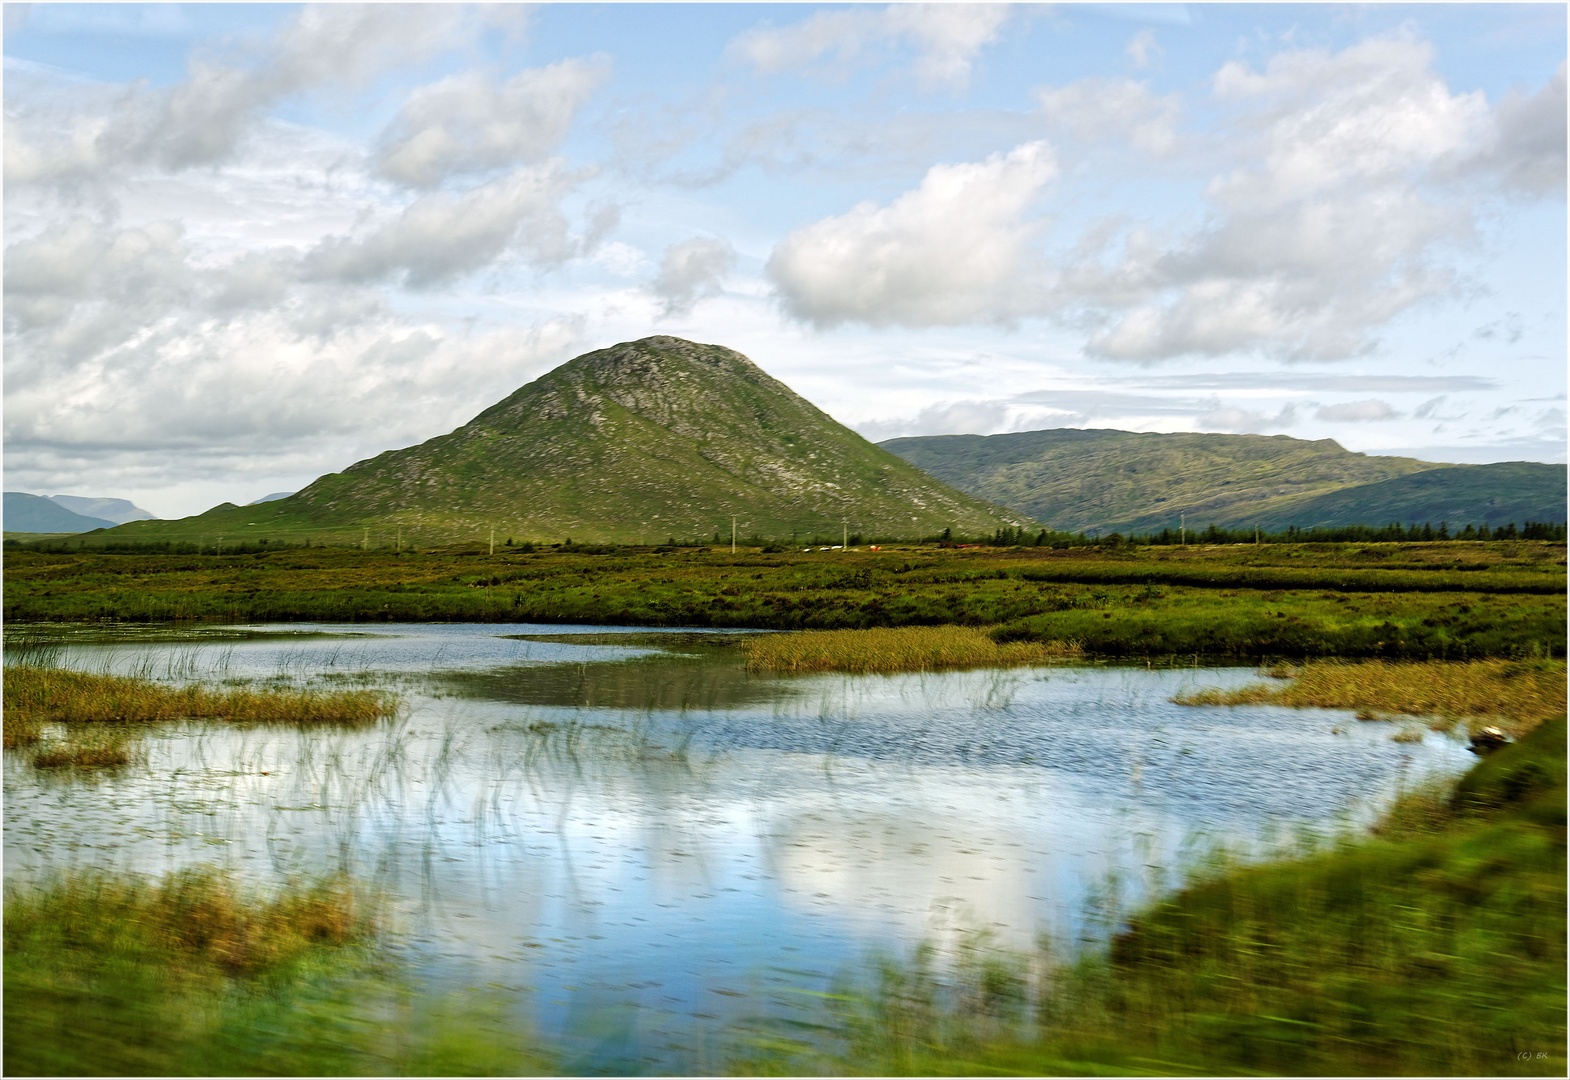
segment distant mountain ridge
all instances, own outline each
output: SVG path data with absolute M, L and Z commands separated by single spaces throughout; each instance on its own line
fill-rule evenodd
M 320 478 L 288 498 L 243 508 L 228 504 L 177 522 L 132 523 L 110 533 L 107 540 L 318 538 L 386 544 L 399 534 L 406 542 L 428 543 L 510 537 L 537 541 L 646 542 L 730 535 L 733 516 L 739 536 L 931 535 L 947 528 L 967 535 L 1032 524 L 1028 516 L 960 493 L 841 425 L 734 350 L 659 335 L 581 355 L 521 388 L 449 434 L 376 456 Z
M 1146 533 L 1176 527 L 1184 514 L 1189 526 L 1284 528 L 1439 521 L 1495 525 L 1528 520 L 1564 522 L 1566 515 L 1566 466 L 1524 462 L 1489 465 L 1452 465 L 1348 452 L 1333 440 L 1306 441 L 1283 436 L 1127 432 L 1108 429 L 1049 429 L 987 436 L 963 435 L 898 438 L 879 444 L 961 490 L 1015 509 L 1059 530 Z
M 154 520 L 157 516 L 125 499 L 105 497 L 87 497 L 64 495 L 50 495 L 49 500 L 76 514 L 105 520 L 114 525 L 136 520 Z
M 3 493 L 4 532 L 49 533 L 81 533 L 113 527 L 114 523 L 107 520 L 74 513 L 48 498 L 27 493 L 7 491 Z

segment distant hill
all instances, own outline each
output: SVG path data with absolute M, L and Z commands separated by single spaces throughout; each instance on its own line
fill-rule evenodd
M 1291 524 L 1306 527 L 1351 523 L 1422 522 L 1499 526 L 1509 522 L 1539 521 L 1562 522 L 1566 520 L 1567 466 L 1528 462 L 1508 462 L 1482 465 L 1448 465 L 1381 482 L 1357 486 L 1303 500 L 1290 507 Z
M 987 436 L 965 435 L 900 438 L 879 444 L 963 491 L 1011 507 L 1059 530 L 1143 533 L 1176 526 L 1184 513 L 1190 526 L 1260 527 L 1271 530 L 1299 526 L 1441 521 L 1497 524 L 1512 520 L 1565 521 L 1566 466 L 1532 463 L 1480 466 L 1459 466 L 1349 452 L 1332 440 L 1305 441 L 1284 436 L 1137 433 L 1102 429 L 1054 429 Z
M 81 533 L 111 527 L 115 524 L 107 520 L 74 513 L 47 498 L 27 493 L 3 492 L 4 532 L 51 533 Z
M 154 520 L 156 516 L 125 499 L 102 497 L 85 497 L 65 495 L 50 495 L 49 500 L 76 514 L 101 519 L 116 524 L 137 520 Z
M 251 501 L 248 505 L 255 505 L 282 500 L 291 496 L 295 492 L 275 492 Z
M 247 507 L 223 506 L 181 521 L 130 523 L 105 536 L 106 540 L 216 539 L 236 540 L 323 538 L 389 544 L 400 528 L 405 542 L 428 543 L 486 539 L 493 527 L 501 539 L 648 542 L 729 536 L 734 515 L 740 538 L 862 534 L 991 533 L 1004 526 L 1031 524 L 1027 516 L 962 494 L 845 428 L 733 350 L 669 337 L 651 337 L 582 355 L 525 386 L 454 431 L 409 448 L 393 450 L 322 477 L 289 498 Z

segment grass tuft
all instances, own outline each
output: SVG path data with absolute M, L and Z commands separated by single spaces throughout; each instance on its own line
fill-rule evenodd
M 1314 661 L 1295 668 L 1290 681 L 1277 688 L 1255 683 L 1230 691 L 1207 688 L 1174 696 L 1174 702 L 1184 705 L 1274 704 L 1283 706 L 1355 709 L 1358 720 L 1373 720 L 1406 716 L 1432 716 L 1448 721 L 1465 721 L 1473 729 L 1492 724 L 1517 737 L 1566 708 L 1566 663 L 1561 660 L 1479 660 L 1462 662 Z
M 27 665 L 8 665 L 4 670 L 4 711 L 7 748 L 36 742 L 42 723 L 132 723 L 201 718 L 238 722 L 363 726 L 396 713 L 395 698 L 369 689 L 326 693 L 303 690 L 210 689 L 199 685 L 173 687 L 142 679 Z
M 948 625 L 811 631 L 758 637 L 745 644 L 748 670 L 790 673 L 805 673 L 835 671 L 861 674 L 930 671 L 978 667 L 1020 666 L 1079 656 L 1081 651 L 1076 643 L 1056 641 L 998 642 L 980 628 Z

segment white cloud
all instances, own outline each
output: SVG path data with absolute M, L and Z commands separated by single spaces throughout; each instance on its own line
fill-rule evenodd
M 460 42 L 486 23 L 484 10 L 446 4 L 328 4 L 307 5 L 291 15 L 248 65 L 196 56 L 189 61 L 185 80 L 167 89 L 133 84 L 100 112 L 74 116 L 64 132 L 45 115 L 32 122 L 26 108 L 8 116 L 5 152 L 6 179 L 9 184 L 91 178 L 108 170 L 143 164 L 175 171 L 229 160 L 266 109 L 291 96 L 326 86 L 360 86 L 385 70 L 417 64 Z
M 1261 433 L 1267 430 L 1279 431 L 1282 427 L 1291 427 L 1296 421 L 1296 411 L 1292 405 L 1288 404 L 1275 414 L 1271 415 L 1260 411 L 1236 407 L 1215 407 L 1197 417 L 1197 425 L 1203 430 L 1218 430 L 1243 433 Z
M 765 75 L 793 71 L 843 77 L 854 67 L 881 62 L 892 47 L 903 44 L 915 52 L 912 68 L 923 87 L 960 89 L 968 84 L 973 64 L 981 49 L 996 40 L 1010 13 L 1006 4 L 899 4 L 880 9 L 862 8 L 819 12 L 802 21 L 783 28 L 761 28 L 741 34 L 729 44 L 728 52 Z
M 667 247 L 659 273 L 651 286 L 652 292 L 663 301 L 663 313 L 667 317 L 689 313 L 700 299 L 718 295 L 723 278 L 735 265 L 735 254 L 730 245 L 716 238 L 698 237 Z
M 1317 419 L 1334 422 L 1367 422 L 1389 420 L 1400 415 L 1387 403 L 1376 398 L 1359 401 L 1334 404 L 1318 408 L 1315 414 Z
M 1487 141 L 1491 116 L 1481 93 L 1453 94 L 1430 68 L 1431 48 L 1404 37 L 1373 38 L 1338 53 L 1310 50 L 1281 53 L 1258 72 L 1242 62 L 1226 63 L 1212 80 L 1218 101 L 1241 108 L 1224 143 L 1240 162 L 1208 185 L 1212 219 L 1198 232 L 1162 241 L 1138 229 L 1127 232 L 1121 257 L 1106 258 L 1111 236 L 1070 264 L 1059 282 L 1058 301 L 1100 325 L 1087 345 L 1095 355 L 1148 362 L 1186 354 L 1264 353 L 1287 359 L 1343 359 L 1374 348 L 1374 333 L 1406 308 L 1454 290 L 1458 277 L 1434 256 L 1443 246 L 1465 244 L 1472 234 L 1473 205 L 1435 187 L 1434 181 Z
M 537 265 L 557 265 L 577 252 L 559 202 L 582 177 L 567 172 L 558 159 L 520 169 L 507 176 L 458 195 L 435 193 L 420 197 L 392 219 L 359 238 L 333 236 L 320 241 L 304 258 L 304 274 L 308 279 L 365 282 L 393 279 L 415 288 L 428 287 L 480 269 L 511 249 L 520 252 Z
M 1045 142 L 1032 142 L 977 163 L 932 166 L 919 186 L 884 207 L 868 201 L 843 214 L 797 229 L 775 248 L 766 267 L 791 315 L 823 327 L 857 320 L 873 325 L 934 325 L 1006 320 L 1030 310 L 1033 305 L 1021 282 L 1032 276 L 1024 267 L 1034 226 L 1024 215 L 1057 170 L 1051 151 Z
M 1480 152 L 1475 161 L 1476 168 L 1499 176 L 1507 188 L 1532 196 L 1544 196 L 1562 199 L 1565 193 L 1567 140 L 1566 63 L 1561 61 L 1553 77 L 1539 92 L 1527 98 L 1515 92 L 1501 100 L 1495 108 L 1496 132 L 1494 140 Z
M 541 68 L 524 70 L 501 84 L 478 72 L 464 72 L 412 91 L 400 111 L 383 134 L 376 160 L 377 171 L 393 180 L 419 188 L 432 188 L 450 175 L 539 162 L 552 153 L 566 136 L 575 114 L 610 74 L 609 58 L 598 56 L 585 59 L 568 59 Z
M 1154 32 L 1148 28 L 1139 32 L 1128 44 L 1125 51 L 1134 67 L 1141 69 L 1149 68 L 1155 60 L 1164 54 L 1164 51 L 1155 39 Z
M 1085 143 L 1108 138 L 1125 138 L 1138 149 L 1157 155 L 1169 154 L 1176 142 L 1176 126 L 1182 115 L 1181 95 L 1175 93 L 1159 96 L 1153 94 L 1146 83 L 1123 78 L 1087 78 L 1063 87 L 1040 87 L 1035 92 L 1040 113 L 1056 131 L 1066 131 Z
M 871 441 L 880 441 L 898 437 L 956 434 L 991 434 L 1008 429 L 1009 405 L 1005 401 L 967 401 L 941 402 L 924 408 L 913 418 L 868 421 L 856 425 L 858 431 Z
M 1274 205 L 1344 185 L 1399 178 L 1477 145 L 1486 135 L 1490 116 L 1483 92 L 1452 94 L 1441 77 L 1430 70 L 1433 49 L 1426 43 L 1396 36 L 1368 39 L 1339 53 L 1311 50 L 1279 53 L 1258 73 L 1238 60 L 1222 66 L 1212 81 L 1217 99 L 1236 103 L 1246 111 L 1236 136 L 1255 145 L 1261 161 L 1218 180 L 1212 191 L 1227 206 Z

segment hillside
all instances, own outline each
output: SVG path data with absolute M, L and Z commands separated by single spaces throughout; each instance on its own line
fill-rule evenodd
M 4 532 L 45 533 L 49 534 L 80 533 L 111 527 L 114 523 L 107 520 L 75 513 L 47 498 L 23 492 L 3 492 Z
M 1006 505 L 1057 529 L 1144 532 L 1177 526 L 1181 512 L 1192 528 L 1210 525 L 1265 528 L 1400 521 L 1489 522 L 1565 519 L 1565 467 L 1532 463 L 1482 466 L 1451 466 L 1398 457 L 1379 457 L 1349 452 L 1332 440 L 1305 441 L 1282 436 L 1136 433 L 1111 430 L 1056 429 L 985 436 L 965 435 L 901 438 L 879 444 L 962 491 Z
M 86 497 L 63 495 L 50 495 L 48 500 L 74 513 L 88 517 L 101 519 L 114 525 L 130 521 L 156 519 L 155 515 L 124 499 L 108 497 Z
M 1566 466 L 1529 462 L 1507 462 L 1483 465 L 1448 465 L 1376 483 L 1356 486 L 1302 500 L 1285 508 L 1290 523 L 1303 527 L 1338 525 L 1350 522 L 1377 524 L 1389 521 L 1488 525 L 1492 528 L 1509 522 L 1542 521 L 1562 522 L 1566 520 L 1567 474 Z
M 291 497 L 247 508 L 228 504 L 180 521 L 129 523 L 104 536 L 105 541 L 312 539 L 371 543 L 431 543 L 486 539 L 494 527 L 498 540 L 659 542 L 721 535 L 728 539 L 734 514 L 739 535 L 777 538 L 854 533 L 910 536 L 940 532 L 988 533 L 1029 519 L 957 492 L 839 424 L 733 350 L 669 337 L 653 337 L 582 355 L 530 383 L 449 434 L 369 459 L 322 477 Z

